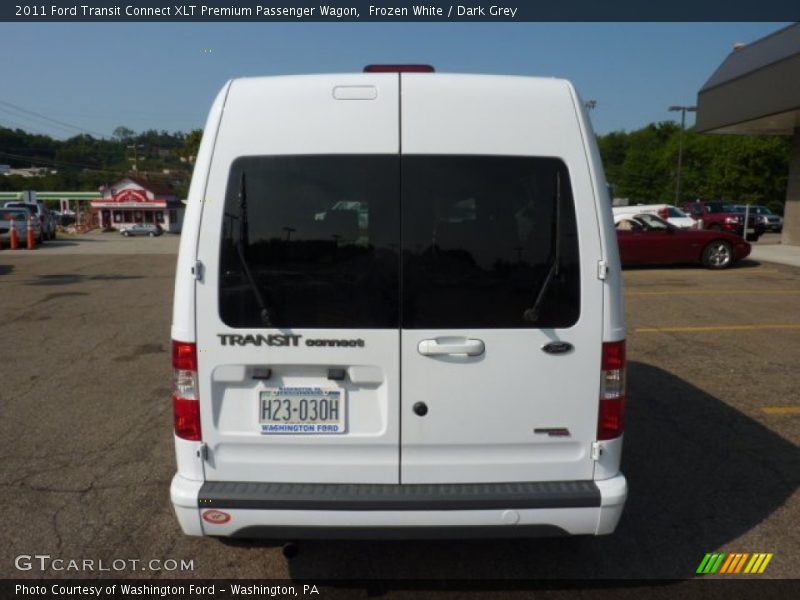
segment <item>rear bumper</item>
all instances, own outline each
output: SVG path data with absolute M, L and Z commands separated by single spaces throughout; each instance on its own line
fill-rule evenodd
M 610 479 L 595 481 L 481 484 L 405 485 L 256 484 L 252 483 L 190 481 L 176 474 L 171 489 L 172 501 L 184 534 L 285 539 L 388 539 L 533 537 L 544 535 L 600 535 L 614 532 L 627 496 L 627 480 L 620 474 Z

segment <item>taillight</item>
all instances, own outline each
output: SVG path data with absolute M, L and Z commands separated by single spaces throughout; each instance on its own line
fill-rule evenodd
M 602 352 L 602 364 L 599 409 L 598 432 L 598 440 L 606 440 L 618 437 L 624 432 L 624 419 L 626 399 L 625 391 L 626 381 L 626 362 L 625 339 L 623 341 L 603 343 Z
M 426 73 L 435 72 L 434 67 L 430 65 L 418 64 L 372 64 L 364 67 L 363 72 L 377 73 L 398 72 L 407 72 Z
M 172 340 L 173 390 L 172 396 L 173 402 L 175 434 L 180 438 L 192 441 L 201 441 L 201 433 L 199 399 L 197 385 L 197 359 L 196 344 L 176 341 Z

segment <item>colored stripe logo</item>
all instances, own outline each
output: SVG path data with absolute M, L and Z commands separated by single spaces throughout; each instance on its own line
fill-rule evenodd
M 773 553 L 707 553 L 696 570 L 696 574 L 738 574 L 742 573 L 747 574 L 762 574 L 773 557 Z

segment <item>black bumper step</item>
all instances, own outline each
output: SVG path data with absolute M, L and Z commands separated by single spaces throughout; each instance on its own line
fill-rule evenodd
M 560 482 L 522 482 L 467 484 L 316 484 L 294 483 L 204 482 L 199 495 L 199 507 L 207 508 L 288 510 L 391 511 L 521 509 L 599 507 L 601 500 L 600 492 L 593 481 L 564 481 Z

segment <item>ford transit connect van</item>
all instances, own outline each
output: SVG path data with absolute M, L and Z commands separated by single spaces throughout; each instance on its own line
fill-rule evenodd
M 192 535 L 259 537 L 289 540 L 305 538 L 499 537 L 562 534 L 608 534 L 615 529 L 627 495 L 626 480 L 619 470 L 625 405 L 625 335 L 617 241 L 600 158 L 583 103 L 568 81 L 542 78 L 437 74 L 422 68 L 378 67 L 356 74 L 246 78 L 227 82 L 212 105 L 193 176 L 177 266 L 172 330 L 177 471 L 171 486 L 171 499 L 183 532 Z

